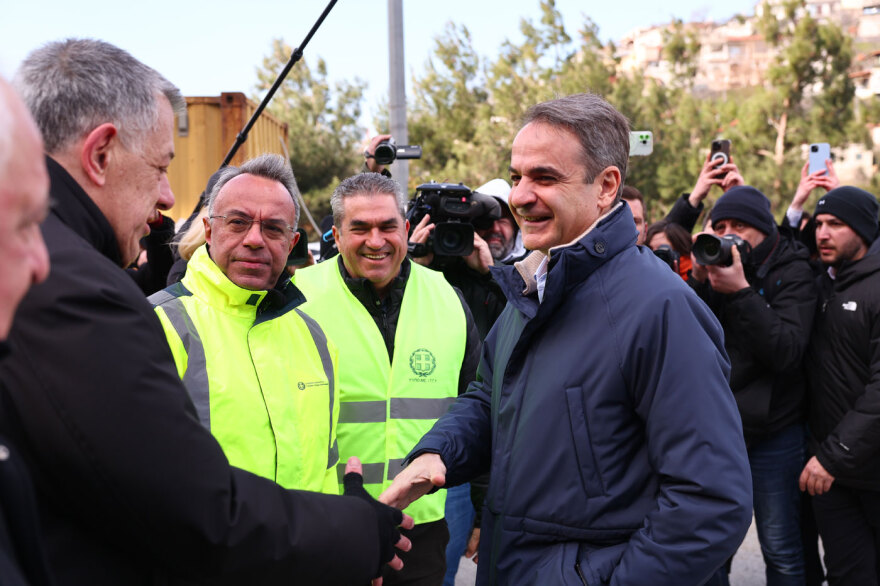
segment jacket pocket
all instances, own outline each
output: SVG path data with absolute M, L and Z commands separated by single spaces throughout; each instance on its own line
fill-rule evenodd
M 594 549 L 584 545 L 579 548 L 576 570 L 586 586 L 600 586 L 609 584 L 613 574 L 620 562 L 622 556 L 629 543 L 622 543 L 616 545 L 599 549 Z
M 585 410 L 582 391 L 580 387 L 565 388 L 565 394 L 568 411 L 571 435 L 580 475 L 585 493 L 589 498 L 604 495 L 604 488 L 602 480 L 592 447 L 592 442 Z

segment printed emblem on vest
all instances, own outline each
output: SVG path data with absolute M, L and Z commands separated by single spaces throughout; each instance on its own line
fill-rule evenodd
M 847 311 L 855 312 L 857 309 L 857 303 L 854 301 L 850 301 L 842 304 L 842 309 L 843 309 Z
M 420 348 L 412 352 L 409 362 L 410 367 L 414 374 L 424 378 L 430 375 L 436 369 L 436 360 L 433 354 L 428 349 Z
M 328 381 L 324 380 L 318 380 L 320 381 L 309 382 L 305 382 L 301 381 L 297 382 L 297 388 L 301 391 L 307 388 L 318 387 L 322 387 L 329 386 Z

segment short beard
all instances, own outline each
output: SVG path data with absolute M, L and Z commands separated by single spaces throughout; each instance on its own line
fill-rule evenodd
M 486 238 L 490 238 L 493 236 L 499 236 L 504 243 L 502 244 L 487 242 L 494 261 L 499 262 L 506 258 L 512 250 L 515 237 L 510 239 L 511 240 L 504 241 L 504 236 L 499 233 L 488 234 Z
M 859 252 L 863 245 L 862 241 L 858 239 L 853 239 L 848 241 L 844 247 L 838 249 L 838 253 L 836 257 L 830 265 L 838 270 L 843 263 L 851 261 Z

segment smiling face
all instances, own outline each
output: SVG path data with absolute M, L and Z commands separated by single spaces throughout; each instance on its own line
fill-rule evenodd
M 523 244 L 528 250 L 539 250 L 548 255 L 550 248 L 572 242 L 585 232 L 600 216 L 609 210 L 615 201 L 621 178 L 619 170 L 611 165 L 601 171 L 591 183 L 586 183 L 582 149 L 578 139 L 571 132 L 536 121 L 528 124 L 518 133 L 513 143 L 510 170 L 513 187 L 509 197 L 510 207 L 522 232 Z
M 296 208 L 290 194 L 280 182 L 246 173 L 237 176 L 227 182 L 218 193 L 213 209 L 213 218 L 204 218 L 206 240 L 210 247 L 211 258 L 229 279 L 239 287 L 249 290 L 267 290 L 274 287 L 286 264 L 287 259 L 298 238 L 298 234 L 287 228 L 296 225 Z M 253 222 L 248 229 L 241 230 L 252 218 Z
M 380 295 L 384 296 L 390 284 L 399 273 L 401 265 L 407 253 L 407 235 L 410 225 L 401 214 L 394 194 L 377 194 L 375 195 L 354 195 L 346 197 L 343 201 L 343 212 L 340 226 L 333 225 L 333 234 L 345 267 L 352 277 L 368 279 Z
M 828 214 L 819 214 L 815 217 L 816 229 L 815 235 L 817 247 L 820 259 L 825 265 L 837 267 L 845 261 L 855 261 L 861 259 L 867 252 L 867 245 L 857 233 L 847 224 L 834 215 Z
M 96 202 L 111 225 L 116 236 L 123 264 L 127 266 L 136 259 L 140 251 L 139 240 L 150 233 L 148 222 L 155 217 L 157 210 L 167 210 L 175 203 L 166 172 L 174 155 L 173 130 L 173 112 L 168 99 L 164 97 L 157 98 L 159 113 L 157 124 L 141 141 L 127 148 L 117 139 L 110 156 L 113 163 L 108 171 L 107 182 L 104 190 L 109 195 Z

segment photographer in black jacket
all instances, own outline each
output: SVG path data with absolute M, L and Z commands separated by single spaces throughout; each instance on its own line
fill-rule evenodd
M 804 380 L 801 370 L 816 301 L 816 292 L 806 249 L 777 230 L 768 199 L 752 186 L 736 186 L 727 191 L 717 202 L 711 211 L 712 228 L 716 236 L 736 235 L 748 244 L 731 249 L 731 266 L 704 266 L 694 257 L 690 283 L 703 300 L 708 303 L 724 328 L 725 344 L 732 366 L 730 384 L 741 415 L 753 480 L 755 516 L 769 583 L 804 582 L 804 561 L 799 522 L 800 495 L 797 489 L 797 478 L 804 461 Z

